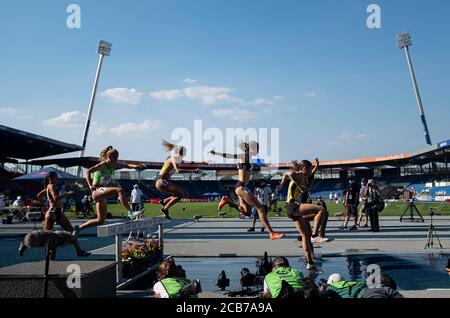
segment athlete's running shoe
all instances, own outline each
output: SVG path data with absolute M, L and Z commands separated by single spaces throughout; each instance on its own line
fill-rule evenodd
M 313 238 L 311 238 L 311 242 L 314 243 L 322 243 L 330 241 L 330 239 L 326 237 L 323 238 L 319 236 Z
M 73 230 L 72 234 L 74 237 L 78 236 L 80 231 L 80 227 L 79 225 L 75 225 L 73 228 L 75 229 Z
M 23 256 L 24 252 L 26 249 L 27 248 L 23 242 L 21 242 L 19 246 L 18 252 L 19 256 Z
M 145 210 L 144 208 L 143 208 L 139 210 L 128 214 L 128 218 L 131 220 L 135 220 L 142 216 Z
M 161 213 L 163 213 L 168 220 L 172 220 L 172 219 L 169 215 L 169 211 L 162 208 L 160 209 Z
M 218 207 L 218 211 L 222 211 L 221 210 L 225 205 L 229 203 L 229 198 L 227 196 L 223 196 L 220 201 Z
M 317 269 L 314 263 L 308 263 L 306 267 L 306 269 L 312 271 L 316 271 Z
M 84 251 L 81 251 L 78 253 L 77 254 L 78 257 L 86 257 L 90 255 L 91 255 L 91 253 L 83 250 Z
M 285 234 L 280 233 L 272 232 L 269 236 L 271 240 L 275 240 L 280 239 L 286 236 L 285 235 Z

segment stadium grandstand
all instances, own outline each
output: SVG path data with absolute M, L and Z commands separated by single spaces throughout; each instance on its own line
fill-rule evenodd
M 450 151 L 450 140 L 448 140 L 416 151 L 385 156 L 344 160 L 322 160 L 310 193 L 311 197 L 327 197 L 331 192 L 340 195 L 349 175 L 353 175 L 358 179 L 376 179 L 382 188 L 390 187 L 398 190 L 407 188 L 415 190 L 419 199 L 443 201 L 450 199 L 450 172 L 448 168 L 448 159 Z M 89 168 L 98 162 L 98 157 L 79 157 L 57 158 L 53 156 L 79 151 L 81 146 L 66 143 L 0 125 L 0 144 L 2 151 L 0 158 L 0 192 L 24 195 L 31 198 L 41 189 L 41 184 L 37 182 L 17 180 L 12 179 L 42 168 L 51 166 L 75 173 L 77 167 Z M 203 199 L 230 193 L 235 185 L 236 171 L 235 164 L 200 164 L 199 167 L 205 172 L 200 176 L 194 177 L 187 175 L 174 176 L 174 182 L 186 189 L 192 199 Z M 137 183 L 148 198 L 156 198 L 160 196 L 154 185 L 159 170 L 162 166 L 162 162 L 142 162 L 147 165 L 146 171 L 132 171 L 125 169 L 117 171 L 115 178 L 128 194 Z M 273 165 L 256 162 L 254 172 L 252 188 L 260 179 L 274 186 L 289 167 L 289 163 Z M 78 184 L 81 196 L 88 192 L 83 180 Z M 136 160 L 122 160 L 129 163 L 136 163 Z

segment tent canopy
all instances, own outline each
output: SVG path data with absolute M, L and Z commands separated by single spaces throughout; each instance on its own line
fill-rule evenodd
M 51 167 L 47 167 L 42 169 L 13 179 L 14 180 L 38 180 L 36 181 L 42 180 L 47 176 L 49 172 L 53 171 L 57 173 L 58 177 L 58 179 L 63 180 L 81 180 L 82 178 L 72 175 L 57 169 Z

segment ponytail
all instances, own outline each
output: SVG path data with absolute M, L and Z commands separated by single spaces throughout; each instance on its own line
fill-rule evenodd
M 175 145 L 166 141 L 167 140 L 162 139 L 162 143 L 164 150 L 168 151 L 168 152 L 172 151 L 175 147 Z
M 110 153 L 117 152 L 117 150 L 112 147 L 114 146 L 109 146 L 107 147 L 101 151 L 100 156 L 100 161 L 102 161 L 102 162 L 107 160 Z
M 171 156 L 177 156 L 184 157 L 186 154 L 186 149 L 184 146 L 176 145 L 173 144 L 166 141 L 167 140 L 162 139 L 162 143 L 164 150 L 165 150 L 172 153 Z
M 256 141 L 245 142 L 241 140 L 241 141 L 238 142 L 238 147 L 239 149 L 247 154 L 250 152 L 250 148 L 252 148 L 257 154 L 259 151 L 259 143 Z
M 245 142 L 241 140 L 238 143 L 238 148 L 242 151 L 247 153 L 249 150 L 249 143 Z

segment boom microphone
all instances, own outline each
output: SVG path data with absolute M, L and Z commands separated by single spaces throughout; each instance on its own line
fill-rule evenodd
M 59 246 L 62 246 L 72 244 L 74 241 L 74 237 L 70 232 L 64 231 L 35 230 L 29 233 L 25 237 L 19 248 L 19 255 L 22 256 L 26 248 L 47 248 L 53 251 Z

